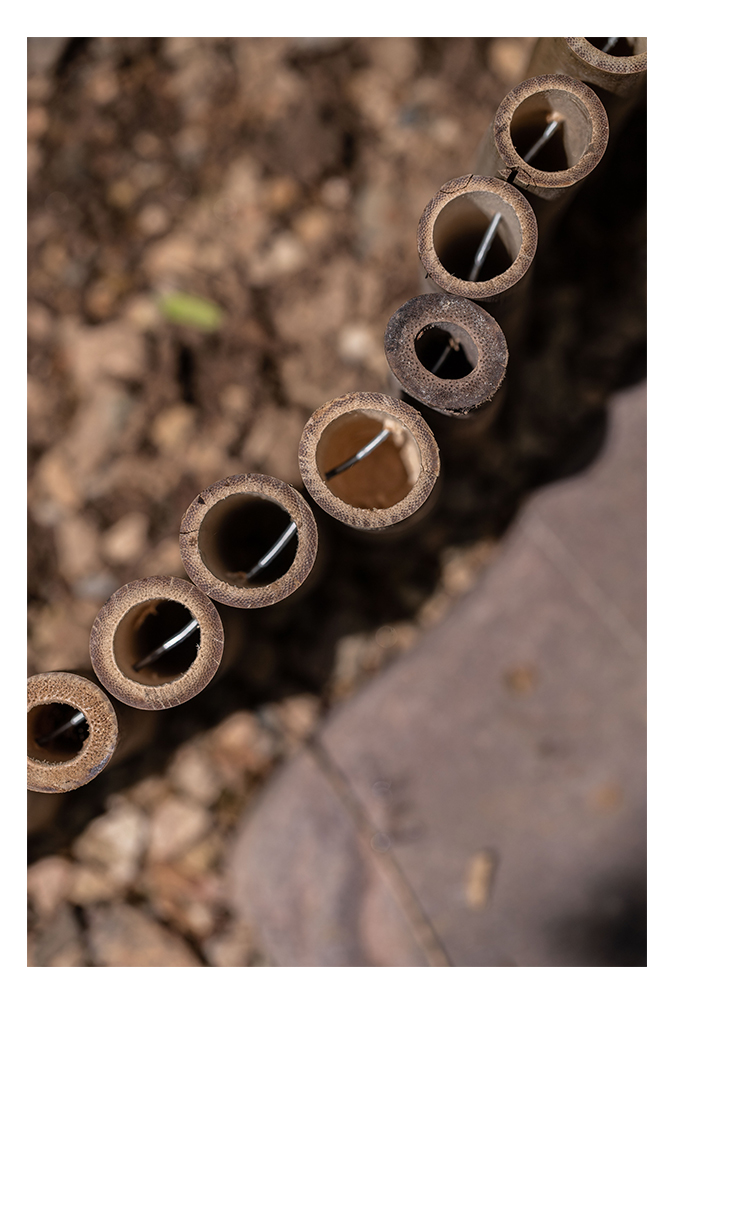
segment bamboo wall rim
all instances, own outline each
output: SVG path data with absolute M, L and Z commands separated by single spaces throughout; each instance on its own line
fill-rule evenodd
M 92 627 L 90 639 L 90 657 L 95 674 L 110 694 L 124 703 L 138 709 L 159 710 L 178 706 L 201 692 L 215 675 L 221 662 L 224 646 L 224 633 L 221 619 L 215 606 L 208 596 L 191 582 L 170 576 L 159 575 L 132 582 L 118 589 L 99 611 Z M 172 680 L 153 685 L 140 681 L 123 670 L 115 655 L 115 636 L 122 621 L 131 610 L 155 600 L 166 600 L 182 604 L 199 623 L 198 649 L 194 660 L 186 671 Z
M 419 221 L 417 235 L 417 246 L 419 257 L 428 276 L 440 291 L 465 299 L 488 302 L 507 292 L 519 282 L 530 268 L 537 248 L 538 232 L 537 221 L 530 204 L 520 191 L 511 184 L 498 178 L 470 174 L 446 182 L 429 201 Z M 519 250 L 511 266 L 500 274 L 486 280 L 474 282 L 456 277 L 445 269 L 436 251 L 434 243 L 434 228 L 441 211 L 456 199 L 473 195 L 494 195 L 499 202 L 499 209 L 509 208 L 518 223 L 521 237 Z
M 544 74 L 527 79 L 508 92 L 496 112 L 493 127 L 493 136 L 496 150 L 501 162 L 501 171 L 512 176 L 518 186 L 549 199 L 585 179 L 598 164 L 607 148 L 609 136 L 609 125 L 605 107 L 591 87 L 580 80 L 563 74 Z M 578 113 L 591 127 L 587 146 L 573 164 L 564 169 L 553 171 L 545 171 L 528 164 L 517 149 L 511 136 L 511 124 L 518 109 L 525 101 L 538 96 L 547 98 L 552 112 L 562 96 L 573 105 Z
M 620 76 L 640 74 L 647 70 L 647 54 L 645 50 L 630 56 L 614 56 L 596 47 L 584 37 L 575 37 L 562 39 L 572 52 L 586 64 L 614 76 Z M 633 38 L 634 43 L 641 40 Z
M 251 473 L 233 475 L 216 482 L 198 494 L 186 511 L 181 522 L 179 540 L 181 556 L 186 572 L 196 586 L 212 599 L 229 606 L 245 609 L 254 609 L 272 605 L 288 597 L 304 583 L 313 568 L 318 550 L 318 531 L 313 512 L 298 491 L 288 484 L 266 474 Z M 297 526 L 297 548 L 291 567 L 274 582 L 260 586 L 236 586 L 216 576 L 208 567 L 201 552 L 200 529 L 206 517 L 219 502 L 240 494 L 267 500 L 283 509 Z
M 27 744 L 27 787 L 29 791 L 45 793 L 63 793 L 72 791 L 92 781 L 108 765 L 118 743 L 118 719 L 113 705 L 103 690 L 86 678 L 69 672 L 58 671 L 35 674 L 27 679 L 27 714 L 46 705 L 64 704 L 84 714 L 89 733 L 79 751 L 68 759 L 50 760 L 28 754 L 29 744 Z
M 502 330 L 495 319 L 474 301 L 456 296 L 433 292 L 414 297 L 401 306 L 390 318 L 385 331 L 384 346 L 386 357 L 392 372 L 405 391 L 423 404 L 445 416 L 469 416 L 493 397 L 504 380 L 508 361 L 508 346 Z M 426 329 L 452 326 L 464 331 L 474 344 L 478 356 L 476 366 L 465 376 L 459 379 L 443 379 L 431 372 L 421 361 L 416 352 L 416 341 Z
M 384 530 L 411 517 L 429 498 L 436 484 L 440 469 L 440 461 L 437 443 L 428 425 L 413 407 L 385 394 L 365 391 L 347 394 L 328 402 L 314 412 L 303 429 L 299 449 L 299 467 L 304 484 L 314 501 L 332 517 L 357 530 L 377 531 Z M 350 505 L 331 492 L 318 469 L 317 456 L 318 445 L 327 427 L 340 416 L 364 411 L 386 414 L 406 429 L 418 449 L 421 465 L 417 480 L 405 497 L 393 505 L 385 508 L 363 508 Z

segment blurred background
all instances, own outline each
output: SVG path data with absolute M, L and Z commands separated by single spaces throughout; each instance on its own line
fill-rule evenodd
M 185 577 L 177 543 L 181 515 L 202 488 L 235 472 L 262 471 L 302 489 L 297 462 L 300 433 L 311 412 L 332 398 L 357 390 L 393 391 L 381 343 L 389 316 L 422 288 L 415 233 L 424 206 L 445 181 L 472 171 L 480 142 L 504 94 L 525 77 L 534 39 L 39 39 L 29 39 L 29 673 L 62 669 L 90 675 L 88 637 L 95 615 L 118 586 L 155 573 Z M 30 795 L 29 965 L 418 965 L 426 962 L 376 929 L 391 913 L 371 911 L 370 944 L 332 955 L 321 945 L 290 946 L 299 918 L 322 898 L 308 869 L 290 880 L 297 912 L 248 895 L 244 875 L 271 844 L 237 843 L 239 833 L 340 710 L 416 654 L 494 567 L 504 536 L 536 491 L 560 481 L 577 486 L 607 456 L 613 395 L 641 382 L 645 374 L 645 105 L 634 110 L 536 258 L 526 347 L 511 351 L 507 401 L 480 450 L 439 435 L 443 472 L 438 503 L 422 527 L 379 544 L 338 528 L 317 509 L 321 552 L 308 586 L 273 609 L 225 615 L 238 640 L 226 668 L 203 693 L 177 710 L 132 716 L 130 748 L 89 785 L 66 796 Z M 627 870 L 603 890 L 604 930 L 571 912 L 569 933 L 546 952 L 493 950 L 494 921 L 472 928 L 476 949 L 446 951 L 455 965 L 645 965 L 644 881 L 639 817 Z M 470 913 L 489 908 L 501 854 L 488 845 L 461 858 L 463 903 Z M 419 881 L 394 865 L 396 829 L 372 837 L 371 857 L 405 908 Z M 405 932 L 440 938 L 425 886 Z M 504 686 L 511 699 L 534 691 L 535 667 L 518 662 L 507 670 Z M 617 815 L 623 794 L 603 777 L 597 786 L 601 813 Z M 621 761 L 639 773 L 644 753 L 639 734 Z

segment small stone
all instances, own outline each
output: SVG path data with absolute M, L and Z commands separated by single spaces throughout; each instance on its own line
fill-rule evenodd
M 156 203 L 149 203 L 140 212 L 137 219 L 139 229 L 145 236 L 156 236 L 161 235 L 169 228 L 171 221 L 169 213 L 164 207 Z
M 301 694 L 289 697 L 277 703 L 274 707 L 275 716 L 286 736 L 293 742 L 301 742 L 309 738 L 314 731 L 317 724 L 320 712 L 320 699 L 312 694 Z
M 133 148 L 137 155 L 145 159 L 152 159 L 157 157 L 161 151 L 161 142 L 157 136 L 150 131 L 145 130 L 137 132 L 133 139 Z
M 220 392 L 219 399 L 222 410 L 231 416 L 241 419 L 247 414 L 250 406 L 250 393 L 246 386 L 238 384 L 228 384 Z
M 194 744 L 182 748 L 176 753 L 167 770 L 167 776 L 176 791 L 193 797 L 204 806 L 210 806 L 216 799 L 221 791 L 221 782 L 218 773 L 206 755 L 195 749 Z
M 333 177 L 324 182 L 321 188 L 320 194 L 322 202 L 327 206 L 336 210 L 341 210 L 348 206 L 351 200 L 351 189 L 349 183 L 345 178 Z
M 148 823 L 143 811 L 125 797 L 115 794 L 107 800 L 108 811 L 98 818 L 94 819 L 73 845 L 73 855 L 80 861 L 106 871 L 113 881 L 125 885 L 134 880 L 148 839 Z
M 231 770 L 239 769 L 256 774 L 262 774 L 276 756 L 277 746 L 271 733 L 262 726 L 256 715 L 248 711 L 241 710 L 227 717 L 212 733 L 207 740 L 211 755 L 220 764 L 224 764 Z
M 43 305 L 37 302 L 32 302 L 28 304 L 27 315 L 27 330 L 30 338 L 41 343 L 46 342 L 52 335 L 54 328 L 54 320 L 51 312 Z
M 89 942 L 95 965 L 122 967 L 169 967 L 202 965 L 198 958 L 182 939 L 138 908 L 123 904 L 92 907 L 89 913 Z
M 113 564 L 130 564 L 146 549 L 148 541 L 149 517 L 141 512 L 131 512 L 123 517 L 106 532 L 101 541 L 101 550 L 107 561 Z
M 187 876 L 192 877 L 201 877 L 217 866 L 224 856 L 224 842 L 221 835 L 217 831 L 213 831 L 181 856 L 178 863 L 179 870 Z
M 514 693 L 518 695 L 527 695 L 535 688 L 538 681 L 538 674 L 535 668 L 530 664 L 521 664 L 506 671 L 504 677 L 507 687 Z
M 251 927 L 245 922 L 235 921 L 227 930 L 203 943 L 203 950 L 210 964 L 219 967 L 240 967 L 249 966 L 257 952 L 257 944 Z
M 340 331 L 337 344 L 339 355 L 344 362 L 356 365 L 366 364 L 374 357 L 377 347 L 374 331 L 368 326 L 361 322 L 353 322 L 345 325 Z
M 306 264 L 307 258 L 305 247 L 299 238 L 290 232 L 283 232 L 275 238 L 267 250 L 259 254 L 249 270 L 250 281 L 255 286 L 266 286 L 274 281 L 288 276 L 298 271 Z
M 80 864 L 72 867 L 68 899 L 75 905 L 84 906 L 93 903 L 109 900 L 123 891 L 124 885 L 111 871 Z
M 151 840 L 149 850 L 149 861 L 154 862 L 165 862 L 177 858 L 210 830 L 212 823 L 211 815 L 202 805 L 185 797 L 171 796 L 155 810 L 151 826 Z
M 51 923 L 37 936 L 33 952 L 33 966 L 85 966 L 85 953 L 81 933 L 74 913 L 68 904 L 59 907 Z
M 70 861 L 58 856 L 49 856 L 35 863 L 27 870 L 27 891 L 35 911 L 43 920 L 52 915 L 65 900 L 69 892 L 73 867 Z
M 27 113 L 27 139 L 32 140 L 39 139 L 46 132 L 49 122 L 49 118 L 47 110 L 42 106 L 32 106 Z
M 99 537 L 96 527 L 82 515 L 72 515 L 60 520 L 55 529 L 55 541 L 57 550 L 59 571 L 71 587 L 80 579 L 99 572 L 100 566 L 97 551 Z
M 498 863 L 497 854 L 491 849 L 482 849 L 471 858 L 467 870 L 465 889 L 465 897 L 467 905 L 474 910 L 480 910 L 486 907 L 490 896 Z
M 146 294 L 140 294 L 130 298 L 123 311 L 124 318 L 135 326 L 138 330 L 145 331 L 155 329 L 161 324 L 162 318 L 156 303 L 152 297 Z
M 89 96 L 94 103 L 99 106 L 105 106 L 116 98 L 119 91 L 119 87 L 116 73 L 106 66 L 102 66 L 91 73 L 88 79 L 86 87 Z
M 156 418 L 151 429 L 151 438 L 162 454 L 169 456 L 178 453 L 184 446 L 193 432 L 195 425 L 195 411 L 188 406 L 180 403 L 169 407 L 161 411 Z
M 137 191 L 133 183 L 126 178 L 121 178 L 112 183 L 107 190 L 107 200 L 111 205 L 119 210 L 128 210 L 134 202 L 137 196 Z

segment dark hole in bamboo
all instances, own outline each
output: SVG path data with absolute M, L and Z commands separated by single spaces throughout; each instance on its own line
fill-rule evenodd
M 139 670 L 134 669 L 136 665 L 187 626 L 194 617 L 182 603 L 166 599 L 151 599 L 135 606 L 124 615 L 114 634 L 113 645 L 115 661 L 122 672 L 131 679 L 142 684 L 154 686 L 171 682 L 183 675 L 195 661 L 200 641 L 200 628 L 196 629 L 175 647 L 161 654 Z
M 439 378 L 451 380 L 461 379 L 468 375 L 477 365 L 479 356 L 475 344 L 466 332 L 456 325 L 448 327 L 436 324 L 425 327 L 416 337 L 414 343 L 415 352 L 422 366 Z
M 482 210 L 467 196 L 453 200 L 441 209 L 435 220 L 433 231 L 433 243 L 436 255 L 446 271 L 456 278 L 469 281 L 475 258 L 493 215 Z M 518 250 L 512 248 L 507 219 L 503 216 L 480 268 L 474 281 L 481 282 L 494 278 L 508 270 L 513 263 Z
M 231 585 L 244 586 L 265 586 L 277 581 L 291 568 L 297 552 L 298 538 L 296 532 L 280 552 L 248 581 L 247 575 L 278 541 L 290 525 L 291 517 L 282 507 L 262 497 L 246 493 L 238 493 L 222 499 L 206 513 L 201 523 L 199 535 L 199 550 L 205 565 L 215 577 Z
M 524 158 L 545 132 L 553 117 L 549 104 L 544 96 L 528 98 L 518 106 L 511 121 L 510 130 L 511 139 L 517 151 Z M 562 171 L 572 166 L 576 161 L 570 160 L 566 149 L 564 128 L 561 122 L 544 144 L 538 148 L 529 164 L 542 172 L 555 172 Z M 554 117 L 560 119 L 561 115 L 555 112 Z M 586 148 L 581 147 L 581 156 Z
M 386 509 L 403 500 L 417 482 L 421 466 L 418 447 L 401 423 L 382 414 L 372 415 L 363 411 L 351 411 L 334 419 L 320 436 L 315 454 L 318 472 L 333 494 L 351 506 L 367 509 Z M 351 468 L 327 480 L 326 473 L 347 460 L 381 432 L 387 419 L 392 425 L 399 441 L 392 435 Z
M 58 702 L 35 706 L 27 712 L 27 754 L 31 758 L 52 763 L 65 762 L 80 753 L 89 734 L 89 727 L 86 719 L 66 729 L 60 728 L 68 725 L 78 712 L 76 708 L 66 703 Z
M 627 38 L 621 37 L 611 46 L 606 51 L 607 54 L 618 57 L 632 57 L 634 53 L 634 48 L 632 42 Z M 593 38 L 587 37 L 587 41 L 593 46 L 600 50 L 605 50 L 605 48 L 610 41 L 610 38 Z

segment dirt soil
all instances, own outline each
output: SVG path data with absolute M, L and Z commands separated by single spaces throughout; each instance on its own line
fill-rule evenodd
M 524 78 L 533 39 L 91 39 L 29 40 L 29 673 L 66 669 L 91 676 L 88 642 L 93 618 L 118 586 L 156 573 L 185 577 L 177 543 L 181 516 L 199 491 L 230 474 L 259 470 L 302 489 L 297 460 L 300 433 L 311 413 L 328 400 L 359 389 L 394 392 L 382 346 L 390 314 L 422 289 L 415 228 L 426 204 L 442 183 L 472 170 L 480 141 L 506 91 Z M 537 256 L 527 344 L 511 353 L 507 401 L 481 446 L 456 442 L 430 411 L 444 464 L 438 503 L 421 528 L 379 541 L 343 530 L 316 508 L 321 550 L 310 582 L 286 602 L 255 612 L 225 611 L 225 625 L 238 636 L 233 663 L 192 702 L 161 713 L 131 713 L 129 743 L 93 783 L 66 796 L 30 796 L 29 965 L 264 965 L 250 924 L 238 922 L 226 900 L 223 864 L 240 816 L 273 772 L 317 727 L 323 714 L 408 648 L 470 588 L 527 495 L 541 484 L 579 471 L 594 459 L 605 436 L 608 395 L 643 374 L 645 343 L 645 107 L 635 112 Z

